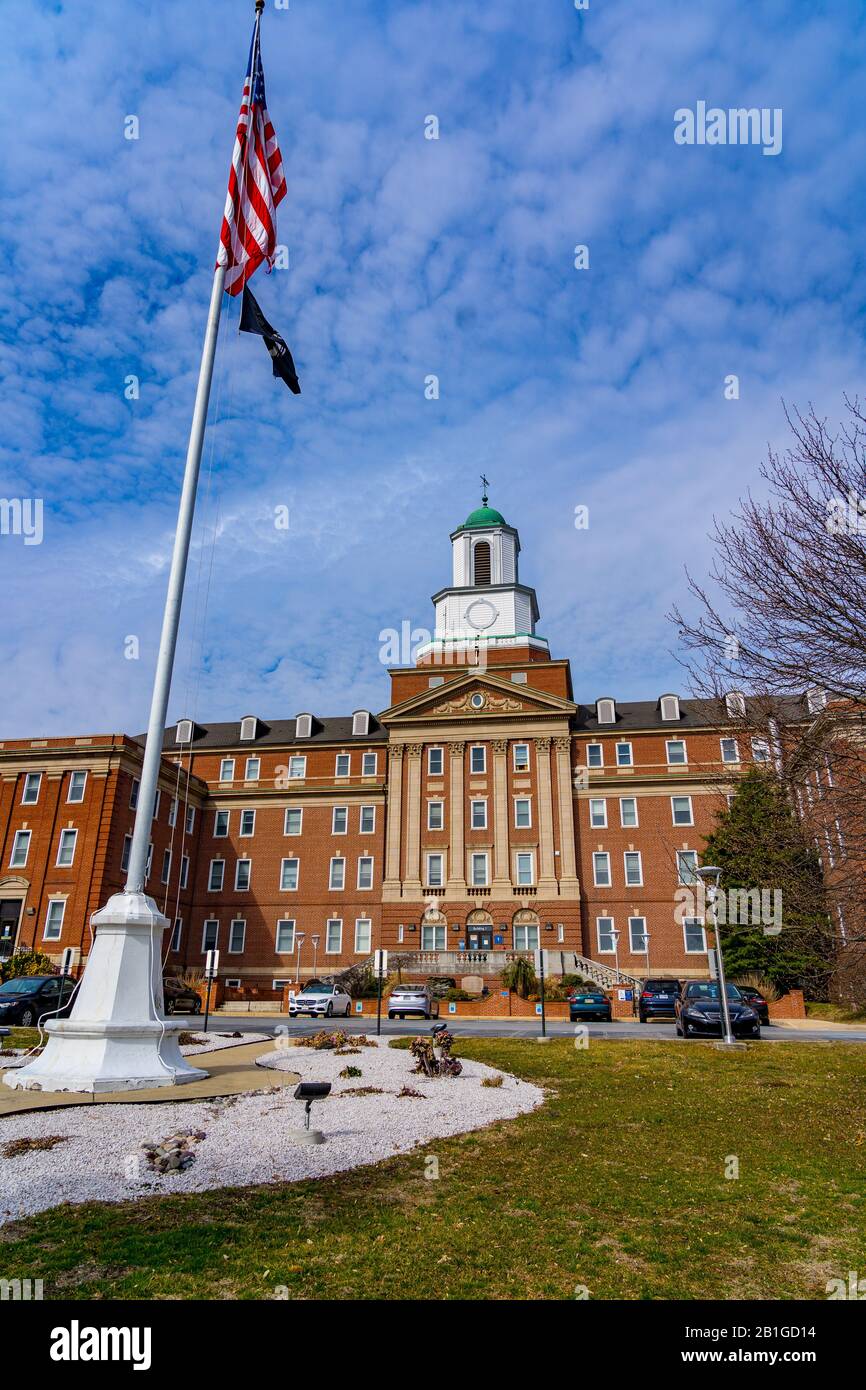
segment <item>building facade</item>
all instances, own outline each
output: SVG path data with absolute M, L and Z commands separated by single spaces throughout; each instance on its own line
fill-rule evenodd
M 589 960 L 631 974 L 706 975 L 704 922 L 682 905 L 682 889 L 692 883 L 703 843 L 744 765 L 770 756 L 762 740 L 735 736 L 726 710 L 669 693 L 631 704 L 604 695 L 587 704 L 574 699 L 569 661 L 552 658 L 538 627 L 536 592 L 519 580 L 519 535 L 486 500 L 452 535 L 452 583 L 434 596 L 436 630 L 410 667 L 391 668 L 388 708 L 330 719 L 308 712 L 269 722 L 255 715 L 205 727 L 183 718 L 166 731 L 146 888 L 172 924 L 165 945 L 166 971 L 202 965 L 207 948 L 220 949 L 222 977 L 231 986 L 269 988 L 363 962 L 378 945 L 408 955 L 416 973 L 457 975 L 504 964 L 511 954 L 543 947 L 567 971 Z M 0 743 L 0 954 L 35 946 L 59 960 L 65 947 L 87 958 L 90 915 L 122 886 L 136 803 L 143 744 L 122 734 L 18 741 Z

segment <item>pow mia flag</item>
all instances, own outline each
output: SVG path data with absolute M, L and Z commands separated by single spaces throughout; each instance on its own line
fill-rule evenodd
M 263 337 L 272 359 L 272 369 L 274 377 L 281 377 L 293 394 L 300 394 L 301 390 L 291 352 L 285 341 L 273 328 L 265 318 L 256 300 L 246 284 L 243 290 L 242 308 L 239 326 L 239 331 L 256 334 Z

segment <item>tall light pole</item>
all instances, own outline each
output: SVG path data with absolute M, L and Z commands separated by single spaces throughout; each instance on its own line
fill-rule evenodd
M 313 975 L 314 979 L 316 977 L 317 969 L 317 955 L 320 938 L 320 934 L 313 934 L 311 939 L 312 941 L 314 952 Z
M 722 948 L 716 914 L 716 906 L 722 869 L 717 866 L 703 866 L 696 871 L 705 886 L 709 918 L 714 933 L 718 981 L 723 1025 L 723 1040 L 726 1045 L 734 1045 L 735 1041 L 731 1027 L 730 1012 L 725 978 Z
M 618 942 L 621 934 L 620 930 L 613 927 L 609 933 L 614 943 L 615 963 L 616 978 L 617 986 L 621 984 L 618 956 Z
M 305 939 L 305 932 L 296 932 L 295 937 L 295 946 L 297 959 L 296 966 L 297 977 L 299 986 L 302 987 L 301 982 L 300 966 L 301 952 L 301 947 Z

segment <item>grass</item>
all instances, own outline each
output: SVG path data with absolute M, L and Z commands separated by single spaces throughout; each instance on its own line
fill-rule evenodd
M 866 1008 L 851 1009 L 837 1003 L 826 1003 L 806 1002 L 806 1017 L 831 1022 L 848 1022 L 853 1023 L 866 1021 Z
M 432 1142 L 413 1154 L 315 1182 L 54 1209 L 0 1230 L 4 1272 L 44 1278 L 47 1298 L 272 1298 L 277 1285 L 301 1299 L 570 1299 L 582 1284 L 593 1298 L 826 1298 L 826 1280 L 866 1266 L 866 1091 L 863 1050 L 842 1044 L 762 1044 L 728 1056 L 708 1045 L 597 1041 L 578 1051 L 569 1040 L 460 1039 L 459 1053 L 508 1070 L 547 1088 L 548 1102 L 537 1112 L 472 1134 Z M 725 1178 L 737 1158 L 739 1178 Z
M 11 1027 L 8 1037 L 0 1037 L 0 1047 L 10 1049 L 29 1049 L 35 1047 L 39 1042 L 39 1031 L 35 1028 Z

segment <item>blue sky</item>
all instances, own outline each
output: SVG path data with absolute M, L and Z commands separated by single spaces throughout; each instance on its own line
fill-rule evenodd
M 281 142 L 290 190 L 278 213 L 290 268 L 253 280 L 264 311 L 291 342 L 303 386 L 300 399 L 273 380 L 261 342 L 236 336 L 237 304 L 224 315 L 171 713 L 210 719 L 383 708 L 389 696 L 378 636 L 385 627 L 432 625 L 431 594 L 450 579 L 449 533 L 478 501 L 480 472 L 491 478 L 491 500 L 521 532 L 523 581 L 536 586 L 551 654 L 571 657 L 577 698 L 648 698 L 683 684 L 665 611 L 684 594 L 683 564 L 702 574 L 712 514 L 726 515 L 756 477 L 766 446 L 785 447 L 782 399 L 836 416 L 863 384 L 864 224 L 863 5 L 841 3 L 592 0 L 583 13 L 570 1 L 292 0 L 284 11 L 268 1 L 262 34 L 269 107 Z M 241 0 L 76 0 L 67 4 L 5 0 L 0 12 L 4 115 L 0 380 L 0 497 L 44 498 L 43 544 L 0 535 L 5 680 L 0 729 L 5 738 L 144 728 L 207 302 L 253 10 Z M 698 103 L 783 109 L 783 150 L 768 158 L 758 146 L 676 145 L 673 112 Z M 590 269 L 574 270 L 575 245 L 589 245 Z M 140 400 L 123 399 L 127 375 L 141 378 Z M 589 506 L 589 530 L 573 527 L 575 506 Z M 440 399 L 425 400 L 425 377 L 440 377 Z M 739 376 L 740 399 L 725 400 L 726 375 Z M 139 140 L 124 139 L 125 116 L 139 117 Z M 288 532 L 272 524 L 279 505 L 291 510 Z M 439 117 L 440 139 L 423 138 L 428 115 Z M 127 636 L 139 638 L 139 660 L 123 656 Z

